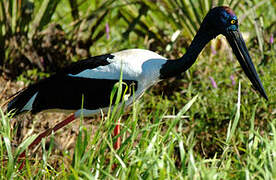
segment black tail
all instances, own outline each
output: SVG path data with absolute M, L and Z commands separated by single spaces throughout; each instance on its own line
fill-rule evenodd
M 34 84 L 18 92 L 11 97 L 12 99 L 9 101 L 7 109 L 7 112 L 12 112 L 14 115 L 15 116 L 22 113 L 26 111 L 30 111 L 32 110 L 31 108 L 27 108 L 25 106 L 30 100 L 35 94 L 37 91 L 37 86 Z M 26 108 L 24 109 L 23 109 L 24 107 Z

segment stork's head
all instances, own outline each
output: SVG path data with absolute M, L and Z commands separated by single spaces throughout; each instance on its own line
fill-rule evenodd
M 266 99 L 268 99 L 264 89 L 253 64 L 250 56 L 242 36 L 239 30 L 238 23 L 238 19 L 234 12 L 228 7 L 220 6 L 221 7 L 216 7 L 212 9 L 208 12 L 201 25 L 199 32 L 207 36 L 211 36 L 213 38 L 220 34 L 224 35 L 228 41 L 241 66 L 248 78 L 249 78 L 255 89 L 259 91 L 262 96 Z
M 229 31 L 234 31 L 238 30 L 238 21 L 237 17 L 233 11 L 228 7 L 224 6 L 219 6 L 221 7 L 216 7 L 210 10 L 203 20 L 201 27 L 205 29 L 204 30 L 209 32 L 214 36 L 216 36 L 220 34 L 227 35 L 225 34 Z

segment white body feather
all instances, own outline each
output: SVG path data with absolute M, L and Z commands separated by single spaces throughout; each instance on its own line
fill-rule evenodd
M 148 50 L 136 49 L 131 49 L 129 50 L 125 50 L 111 54 L 111 55 L 115 56 L 111 59 L 106 59 L 110 64 L 92 69 L 87 69 L 77 74 L 68 74 L 69 76 L 76 77 L 80 77 L 98 79 L 110 79 L 119 81 L 121 72 L 121 69 L 123 72 L 123 80 L 134 80 L 138 82 L 137 90 L 135 93 L 136 98 L 141 96 L 145 90 L 159 81 L 160 74 L 160 70 L 162 66 L 167 60 L 163 57 L 153 52 Z M 33 97 L 28 101 L 22 110 L 31 110 L 37 94 L 36 92 Z M 83 109 L 82 112 L 84 116 L 90 116 L 96 113 L 100 112 L 100 109 L 92 110 L 87 109 Z M 129 97 L 126 102 L 126 106 L 130 105 L 133 101 L 133 97 Z M 78 110 L 74 113 L 76 117 L 80 116 L 82 110 Z M 101 109 L 105 112 L 108 108 L 108 107 Z
M 120 80 L 120 75 L 122 69 L 123 72 L 123 80 L 136 80 L 138 83 L 138 87 L 135 93 L 135 98 L 139 97 L 143 94 L 146 89 L 160 81 L 159 76 L 160 78 L 160 70 L 162 66 L 167 60 L 167 59 L 153 52 L 148 50 L 136 49 L 131 49 L 129 50 L 125 50 L 113 53 L 114 57 L 113 59 L 107 59 L 111 64 L 104 66 L 100 66 L 96 68 L 83 71 L 81 73 L 74 75 L 69 75 L 72 76 L 83 77 L 88 78 L 111 79 Z M 82 109 L 84 110 L 79 110 L 75 114 L 76 117 L 80 116 L 81 112 L 82 112 L 84 116 L 90 116 L 96 113 L 99 113 L 101 109 L 94 110 Z M 133 101 L 133 97 L 129 97 L 126 102 L 126 106 L 130 105 Z M 108 110 L 108 107 L 102 109 L 104 112 Z

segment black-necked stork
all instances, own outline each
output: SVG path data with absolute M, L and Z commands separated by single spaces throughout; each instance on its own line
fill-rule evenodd
M 40 142 L 41 138 L 62 127 L 81 115 L 81 111 L 84 116 L 90 116 L 109 107 L 110 101 L 110 93 L 115 83 L 119 81 L 121 70 L 123 74 L 123 80 L 127 85 L 134 84 L 135 94 L 136 98 L 140 97 L 148 88 L 160 81 L 180 74 L 190 68 L 195 61 L 202 50 L 208 42 L 220 34 L 225 36 L 245 73 L 254 86 L 265 99 L 268 99 L 251 59 L 244 41 L 238 27 L 238 21 L 237 17 L 229 7 L 222 6 L 216 7 L 210 10 L 204 19 L 198 31 L 186 53 L 178 59 L 174 60 L 169 60 L 149 50 L 136 49 L 126 50 L 110 54 L 92 57 L 72 64 L 61 71 L 50 77 L 31 85 L 17 94 L 8 104 L 8 111 L 13 111 L 16 115 L 28 111 L 35 113 L 45 110 L 52 110 L 59 109 L 71 111 L 75 113 L 64 121 L 53 128 L 40 135 L 31 146 Z M 130 105 L 133 101 L 133 95 L 127 100 L 126 105 Z M 119 125 L 115 129 L 115 135 L 118 135 Z M 82 110 L 82 95 L 84 97 L 83 106 Z

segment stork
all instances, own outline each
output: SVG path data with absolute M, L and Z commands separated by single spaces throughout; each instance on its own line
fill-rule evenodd
M 199 29 L 186 52 L 182 57 L 174 60 L 169 60 L 149 50 L 136 49 L 124 50 L 119 52 L 91 57 L 87 59 L 76 62 L 58 72 L 54 75 L 31 85 L 25 89 L 16 94 L 14 98 L 9 102 L 7 110 L 12 112 L 16 115 L 29 111 L 34 114 L 46 110 L 65 110 L 74 112 L 74 114 L 57 125 L 53 128 L 47 130 L 38 136 L 29 148 L 39 143 L 43 137 L 48 136 L 52 131 L 56 131 L 72 121 L 82 114 L 86 117 L 93 115 L 109 107 L 110 101 L 110 94 L 115 83 L 119 81 L 121 72 L 123 82 L 129 85 L 133 84 L 135 93 L 131 94 L 126 103 L 126 107 L 132 104 L 134 98 L 139 98 L 147 89 L 160 81 L 180 74 L 190 68 L 194 63 L 202 50 L 208 42 L 216 37 L 220 34 L 224 35 L 228 41 L 242 68 L 254 87 L 260 94 L 263 97 L 268 100 L 267 96 L 257 73 L 239 29 L 237 16 L 229 7 L 223 6 L 213 8 L 209 11 L 201 24 Z M 119 137 L 113 148 L 117 149 L 121 146 Z M 114 131 L 115 136 L 119 134 L 119 125 L 117 124 Z M 82 103 L 82 96 L 84 99 Z

